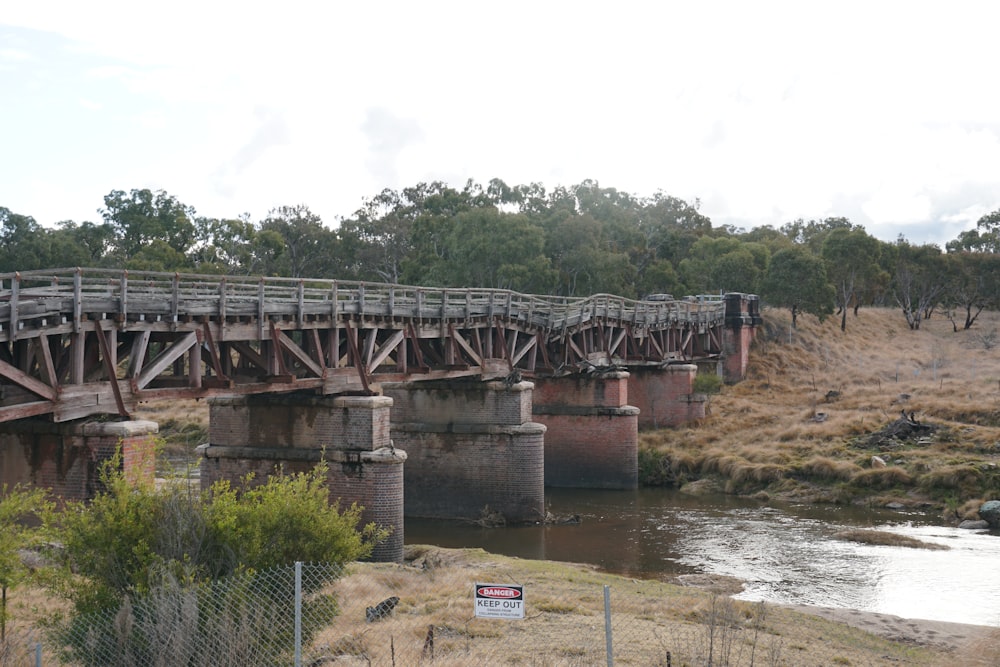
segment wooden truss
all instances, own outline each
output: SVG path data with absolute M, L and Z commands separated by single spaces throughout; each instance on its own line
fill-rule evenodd
M 639 302 L 603 295 L 582 300 L 539 297 L 498 290 L 425 288 L 340 282 L 144 274 L 75 269 L 62 271 L 0 275 L 0 422 L 47 414 L 57 422 L 98 414 L 129 415 L 141 401 L 306 390 L 322 393 L 378 393 L 378 383 L 466 377 L 493 379 L 519 374 L 528 377 L 578 372 L 597 366 L 658 365 L 712 359 L 722 354 L 723 309 L 721 302 Z

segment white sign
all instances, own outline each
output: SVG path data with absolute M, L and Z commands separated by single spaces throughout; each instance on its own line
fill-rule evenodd
M 497 584 L 488 584 L 476 583 L 475 588 L 475 616 L 490 618 L 509 618 L 524 619 L 524 596 L 523 585 Z

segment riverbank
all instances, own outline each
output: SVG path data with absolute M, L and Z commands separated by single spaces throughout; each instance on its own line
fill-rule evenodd
M 711 397 L 706 418 L 698 424 L 643 433 L 640 437 L 640 472 L 643 483 L 689 489 L 693 492 L 718 492 L 794 501 L 906 508 L 935 508 L 948 523 L 975 518 L 982 501 L 1000 496 L 1000 356 L 993 351 L 1000 319 L 997 313 L 984 312 L 972 330 L 955 332 L 949 320 L 938 314 L 912 332 L 896 309 L 862 308 L 857 316 L 848 315 L 847 332 L 840 331 L 837 317 L 819 323 L 814 317 L 801 317 L 793 330 L 788 311 L 768 308 L 751 352 L 747 378 Z
M 790 610 L 822 618 L 859 629 L 869 633 L 881 636 L 895 642 L 925 647 L 944 652 L 951 665 L 973 666 L 978 665 L 996 665 L 1000 660 L 1000 628 L 922 619 L 913 619 L 892 615 L 848 609 L 841 609 L 803 605 L 782 605 Z
M 405 564 L 360 564 L 337 586 L 343 600 L 352 602 L 344 607 L 344 623 L 327 636 L 331 644 L 375 660 L 391 645 L 397 657 L 407 662 L 413 637 L 425 638 L 431 626 L 437 639 L 435 665 L 508 664 L 553 665 L 603 664 L 605 645 L 604 599 L 608 599 L 616 663 L 665 665 L 668 653 L 673 665 L 708 664 L 709 652 L 714 652 L 712 664 L 820 666 L 837 665 L 996 665 L 1000 659 L 1000 629 L 911 619 L 846 610 L 741 602 L 719 592 L 719 579 L 686 579 L 687 586 L 654 579 L 637 579 L 602 573 L 588 566 L 499 556 L 476 549 L 449 549 L 416 545 L 408 546 Z M 472 617 L 473 582 L 523 585 L 525 607 L 523 620 L 501 620 Z M 390 625 L 365 625 L 361 602 L 391 597 L 400 598 Z

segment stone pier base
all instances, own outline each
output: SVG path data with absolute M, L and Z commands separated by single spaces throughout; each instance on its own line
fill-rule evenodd
M 574 375 L 557 378 L 535 379 L 533 417 L 547 427 L 545 439 L 545 482 L 548 486 L 589 488 L 634 489 L 638 487 L 638 425 L 639 409 L 627 404 L 629 372 L 611 372 L 599 375 Z
M 396 447 L 402 447 L 408 454 L 405 476 L 405 514 L 415 517 L 479 519 L 486 511 L 502 516 L 509 523 L 535 522 L 544 518 L 544 426 L 531 421 L 532 383 L 516 383 L 468 381 L 437 381 L 391 384 L 383 384 L 383 391 L 393 399 L 392 437 Z
M 704 418 L 707 399 L 705 394 L 693 393 L 693 383 L 698 370 L 695 364 L 680 364 L 663 367 L 635 367 L 630 370 L 629 387 L 629 402 L 640 409 L 638 425 L 640 429 L 652 429 L 677 426 Z
M 38 420 L 21 420 L 0 424 L 0 486 L 22 484 L 48 490 L 56 501 L 87 500 L 94 498 L 100 487 L 100 470 L 120 452 L 119 469 L 130 479 L 152 481 L 155 473 L 155 436 L 159 428 L 155 422 L 138 420 L 128 421 L 102 422 L 88 420 L 57 423 Z

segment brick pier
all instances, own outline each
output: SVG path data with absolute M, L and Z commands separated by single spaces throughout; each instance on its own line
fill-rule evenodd
M 403 553 L 403 464 L 407 457 L 406 452 L 391 445 L 388 415 L 393 399 L 380 396 L 327 396 L 287 394 L 227 397 L 210 400 L 210 443 L 201 446 L 201 481 L 203 489 L 220 479 L 230 480 L 234 485 L 251 471 L 257 480 L 264 481 L 279 468 L 290 473 L 309 471 L 321 459 L 329 462 L 328 481 L 331 498 L 346 506 L 356 502 L 363 507 L 362 523 L 372 522 L 393 529 L 388 540 L 376 546 L 373 558 L 380 561 L 401 561 Z
M 627 404 L 629 372 L 610 372 L 597 375 L 572 375 L 559 378 L 535 379 L 533 417 L 547 427 L 545 442 L 545 482 L 548 486 L 590 488 L 635 489 L 638 485 L 638 425 L 639 409 Z
M 405 468 L 405 503 L 407 516 L 437 518 L 480 518 L 487 508 L 513 523 L 536 521 L 544 517 L 544 448 L 545 426 L 532 420 L 532 383 L 458 381 L 383 384 L 383 391 L 393 399 L 392 435 L 395 445 L 407 450 L 408 458 Z
M 55 500 L 86 500 L 94 497 L 99 486 L 101 467 L 120 451 L 120 468 L 128 478 L 152 481 L 155 469 L 155 441 L 158 425 L 151 421 L 100 421 L 86 420 L 57 423 L 40 420 L 23 420 L 0 424 L 0 485 L 11 487 L 19 483 L 47 489 Z

